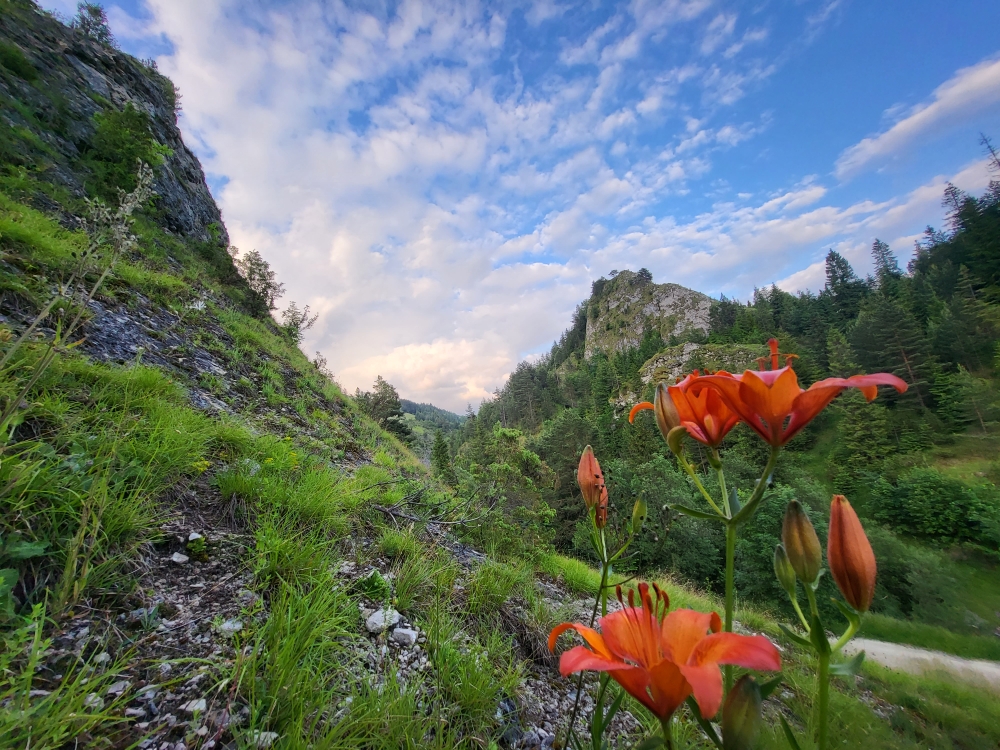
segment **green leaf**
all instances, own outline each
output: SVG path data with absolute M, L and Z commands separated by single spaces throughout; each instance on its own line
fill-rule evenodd
M 0 597 L 6 596 L 11 591 L 18 581 L 19 575 L 17 571 L 12 569 L 0 569 Z
M 782 674 L 766 682 L 760 684 L 759 688 L 762 700 L 766 700 L 782 682 L 783 678 Z
M 732 522 L 739 526 L 743 525 L 750 519 L 763 498 L 765 493 L 763 492 L 759 495 L 753 497 L 749 503 L 745 506 L 733 517 Z
M 784 716 L 779 714 L 779 716 L 786 739 L 792 750 L 802 750 L 796 739 L 792 730 Z
M 832 651 L 826 635 L 825 630 L 819 616 L 814 614 L 810 623 L 810 640 L 813 647 L 819 655 L 829 655 Z
M 38 542 L 8 541 L 4 554 L 7 558 L 18 560 L 39 556 L 45 553 L 48 546 L 48 542 Z
M 635 748 L 635 750 L 653 750 L 657 748 L 663 747 L 664 744 L 663 737 L 649 737 L 641 741 Z
M 619 710 L 623 702 L 623 700 L 626 694 L 624 690 L 621 690 L 609 708 L 606 714 L 603 722 L 604 726 L 608 726 L 611 722 Z
M 795 643 L 800 646 L 807 649 L 812 649 L 813 645 L 811 641 L 798 635 L 785 625 L 779 623 L 779 627 L 786 636 Z
M 686 701 L 692 715 L 697 721 L 705 733 L 715 746 L 721 750 L 723 744 L 710 721 L 703 718 L 702 717 L 700 708 L 692 696 L 689 696 Z
M 731 514 L 735 515 L 739 513 L 742 507 L 735 487 L 732 487 L 730 493 L 730 502 L 729 502 Z
M 845 603 L 831 597 L 831 599 L 836 604 L 838 608 L 855 630 L 860 629 L 860 615 L 852 608 Z
M 854 657 L 849 660 L 844 662 L 832 663 L 829 666 L 829 673 L 832 675 L 847 677 L 857 674 L 865 658 L 865 651 L 860 651 Z
M 670 505 L 671 510 L 687 515 L 691 517 L 703 520 L 725 520 L 716 513 L 712 513 L 696 510 L 687 506 L 679 504 Z

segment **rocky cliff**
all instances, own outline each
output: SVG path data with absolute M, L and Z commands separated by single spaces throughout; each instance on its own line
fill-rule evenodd
M 42 210 L 64 214 L 71 224 L 74 207 L 65 205 L 83 197 L 87 171 L 83 162 L 96 134 L 95 114 L 122 109 L 129 103 L 149 116 L 149 128 L 157 143 L 169 149 L 163 164 L 156 169 L 154 188 L 158 195 L 156 220 L 164 228 L 177 235 L 202 240 L 214 239 L 229 244 L 218 207 L 211 195 L 198 160 L 184 143 L 177 122 L 178 96 L 172 82 L 150 65 L 91 39 L 26 2 L 4 2 L 0 8 L 0 123 L 0 160 L 8 169 L 11 165 L 59 188 L 51 191 L 34 190 L 29 201 Z
M 589 359 L 599 350 L 608 354 L 639 346 L 647 329 L 658 332 L 665 341 L 687 334 L 707 334 L 709 326 L 709 313 L 712 300 L 708 296 L 673 283 L 654 284 L 647 273 L 623 271 L 610 280 L 597 282 L 588 306 L 585 343 L 585 357 Z

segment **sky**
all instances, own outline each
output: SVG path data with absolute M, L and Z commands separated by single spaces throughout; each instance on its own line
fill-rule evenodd
M 743 299 L 772 282 L 791 292 L 822 287 L 824 255 L 835 248 L 863 275 L 871 270 L 869 250 L 876 237 L 889 243 L 904 267 L 925 227 L 943 224 L 942 193 L 947 181 L 978 195 L 991 179 L 979 133 L 1000 135 L 1000 2 L 960 0 L 806 0 L 617 2 L 354 2 L 229 0 L 121 0 L 106 2 L 112 31 L 125 51 L 155 61 L 182 93 L 181 127 L 187 145 L 199 156 L 236 247 L 261 252 L 288 290 L 281 303 L 307 304 L 320 316 L 302 348 L 323 353 L 339 382 L 350 392 L 384 375 L 404 397 L 461 412 L 500 387 L 518 361 L 546 353 L 596 279 L 614 270 L 648 268 L 658 283 L 675 282 L 712 295 Z M 75 2 L 49 0 L 47 7 L 71 16 Z

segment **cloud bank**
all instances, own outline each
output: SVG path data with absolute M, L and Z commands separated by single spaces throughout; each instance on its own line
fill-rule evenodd
M 936 177 L 902 195 L 876 200 L 840 194 L 816 176 L 796 175 L 746 185 L 729 163 L 738 156 L 749 164 L 772 145 L 765 144 L 774 114 L 750 103 L 779 73 L 791 41 L 776 33 L 774 18 L 704 0 L 620 4 L 403 2 L 391 7 L 335 2 L 253 4 L 227 0 L 146 0 L 140 8 L 112 13 L 113 28 L 126 45 L 159 49 L 158 63 L 183 92 L 185 136 L 203 160 L 235 245 L 263 253 L 288 289 L 287 296 L 321 314 L 304 347 L 322 352 L 346 388 L 367 387 L 381 373 L 405 396 L 460 411 L 494 391 L 520 358 L 540 353 L 567 327 L 573 308 L 589 294 L 591 280 L 613 269 L 648 267 L 656 279 L 739 297 L 777 278 L 785 288 L 816 287 L 816 264 L 831 245 L 855 256 L 878 235 L 907 244 L 937 207 L 944 177 Z M 982 92 L 994 70 L 985 64 L 961 72 L 937 90 L 924 120 L 944 121 L 972 89 Z M 806 4 L 783 23 L 812 38 L 819 34 L 836 3 Z M 852 171 L 861 169 L 889 146 L 863 146 L 848 150 Z M 978 162 L 952 176 L 970 189 L 985 181 L 985 167 Z

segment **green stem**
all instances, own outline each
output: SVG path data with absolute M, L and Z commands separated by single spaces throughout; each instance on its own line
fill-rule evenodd
M 718 478 L 726 517 L 732 518 L 732 511 L 729 500 L 729 495 L 725 479 L 724 472 L 721 466 L 721 459 L 717 450 L 713 448 L 713 455 L 719 466 L 717 470 Z
M 791 602 L 795 610 L 804 629 L 807 634 L 810 632 L 810 627 L 808 622 L 804 615 L 796 598 L 792 597 Z
M 661 719 L 661 723 L 664 740 L 664 747 L 668 750 L 673 750 L 673 742 L 671 728 L 672 714 L 666 718 Z
M 757 484 L 750 498 L 744 505 L 744 507 L 751 505 L 757 501 L 766 489 L 767 484 L 767 480 L 774 471 L 780 451 L 779 447 L 772 446 L 769 458 L 760 479 Z
M 827 720 L 829 696 L 829 664 L 830 658 L 829 654 L 823 654 L 819 657 L 818 686 L 818 726 L 817 730 L 818 744 L 818 750 L 827 750 Z
M 700 492 L 715 512 L 723 517 L 727 517 L 718 506 L 699 480 L 692 466 L 682 455 L 677 455 L 678 461 L 693 481 Z
M 832 652 L 837 652 L 853 638 L 859 628 L 852 622 L 844 633 L 832 647 Z
M 725 584 L 725 632 L 733 632 L 735 588 L 734 576 L 736 539 L 737 527 L 731 522 L 726 525 L 726 561 Z M 726 691 L 728 693 L 732 686 L 733 674 L 733 669 L 732 665 L 726 665 L 724 670 Z

